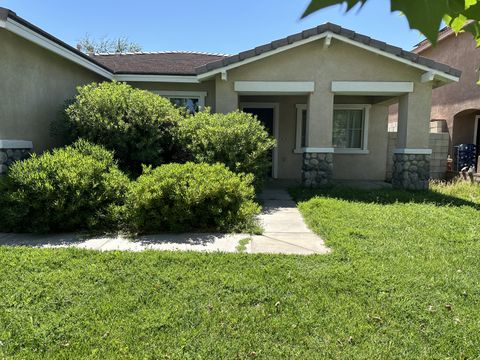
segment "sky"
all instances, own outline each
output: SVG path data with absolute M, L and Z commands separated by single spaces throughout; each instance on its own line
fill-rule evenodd
M 73 46 L 77 44 L 78 40 L 87 34 L 94 38 L 108 37 L 113 38 L 124 36 L 141 45 L 143 51 L 198 51 L 215 53 L 232 54 L 260 45 L 327 22 L 332 22 L 363 34 L 409 50 L 424 38 L 417 32 L 409 29 L 407 20 L 398 13 L 390 13 L 388 0 L 369 0 L 361 10 L 355 9 L 345 15 L 342 6 L 335 6 L 316 13 L 304 19 L 299 19 L 309 0 L 129 0 L 0 0 L 0 6 L 11 9 L 23 18 Z

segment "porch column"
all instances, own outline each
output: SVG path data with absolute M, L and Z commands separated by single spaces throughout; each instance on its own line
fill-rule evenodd
M 237 110 L 239 106 L 238 101 L 238 93 L 234 89 L 234 83 L 231 81 L 225 81 L 218 77 L 217 76 L 216 80 L 215 93 L 215 107 L 214 111 L 218 113 L 228 113 Z
M 396 145 L 394 152 L 392 179 L 392 184 L 395 188 L 399 188 L 411 190 L 423 190 L 428 189 L 428 184 L 430 176 L 430 157 L 432 152 L 429 148 L 430 117 L 431 111 L 431 85 L 416 83 L 414 92 L 403 95 L 399 97 L 398 120 L 398 129 Z
M 333 93 L 326 89 L 318 89 L 310 94 L 308 101 L 308 116 L 306 134 L 306 147 L 303 154 L 302 175 L 302 181 L 303 185 L 313 187 L 325 185 L 331 182 L 333 174 L 333 153 L 332 140 L 333 118 Z

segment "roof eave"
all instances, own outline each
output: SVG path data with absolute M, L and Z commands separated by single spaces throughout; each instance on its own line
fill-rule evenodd
M 210 63 L 196 69 L 199 80 L 207 80 L 221 73 L 247 64 L 292 48 L 303 45 L 310 42 L 319 40 L 328 36 L 332 38 L 364 49 L 427 72 L 430 71 L 434 73 L 436 80 L 446 83 L 459 81 L 461 72 L 446 65 L 434 62 L 434 61 L 405 51 L 400 48 L 394 47 L 382 42 L 378 42 L 378 48 L 359 41 L 355 39 L 355 35 L 351 36 L 346 36 L 338 34 L 328 30 L 324 32 L 280 47 L 275 49 L 264 51 L 266 52 L 238 61 L 238 60 L 228 64 L 230 58 L 238 58 L 241 53 L 220 61 Z M 405 58 L 407 54 L 416 56 L 418 63 Z M 434 64 L 438 66 L 443 66 L 446 71 L 433 68 L 430 64 Z M 221 62 L 226 65 L 211 69 Z M 389 48 L 391 51 L 385 51 L 380 47 Z M 397 56 L 402 53 L 405 57 Z M 346 30 L 344 34 L 349 34 Z M 261 48 L 263 46 L 253 49 Z

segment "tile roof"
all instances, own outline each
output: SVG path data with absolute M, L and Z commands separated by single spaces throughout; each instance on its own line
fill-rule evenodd
M 197 74 L 203 74 L 213 70 L 216 70 L 268 52 L 299 41 L 328 32 L 342 36 L 362 44 L 367 45 L 395 56 L 448 74 L 457 77 L 461 76 L 461 71 L 419 55 L 388 44 L 331 23 L 325 23 L 325 24 L 309 29 L 303 31 L 289 36 L 254 48 L 201 66 L 196 69 Z
M 184 51 L 172 51 L 170 52 L 161 52 L 149 53 L 143 52 L 137 53 L 115 54 L 96 54 L 90 55 L 91 58 L 109 68 L 116 74 L 138 74 L 161 75 L 196 75 L 195 68 L 199 67 L 211 62 L 220 60 L 228 56 L 227 55 Z

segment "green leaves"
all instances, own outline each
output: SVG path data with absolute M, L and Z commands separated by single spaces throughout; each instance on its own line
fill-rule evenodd
M 456 33 L 463 31 L 468 31 L 473 34 L 477 42 L 477 46 L 480 46 L 480 3 L 476 0 L 391 0 L 391 12 L 398 11 L 404 14 L 408 21 L 410 28 L 419 30 L 433 45 L 437 42 L 438 32 L 443 20 Z M 358 4 L 362 6 L 369 0 L 312 0 L 302 16 L 304 17 L 324 8 L 345 3 L 348 11 Z

